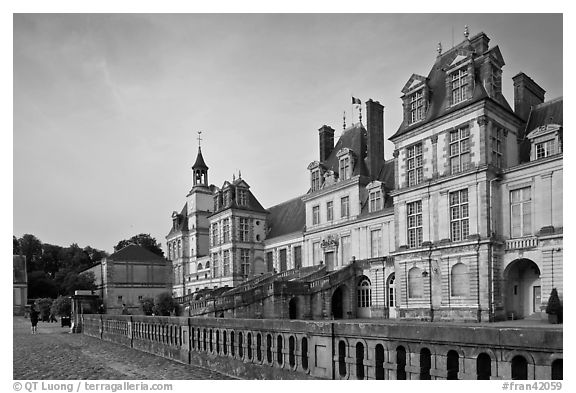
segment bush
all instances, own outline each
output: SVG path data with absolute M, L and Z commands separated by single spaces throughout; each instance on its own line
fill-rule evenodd
M 66 317 L 71 315 L 71 298 L 64 296 L 60 296 L 52 302 L 51 312 L 55 315 L 61 317 Z
M 550 295 L 547 306 L 546 307 L 546 313 L 548 314 L 559 315 L 562 313 L 562 305 L 559 298 L 556 288 L 553 288 Z
M 156 302 L 153 308 L 154 315 L 165 316 L 170 316 L 171 312 L 175 310 L 177 306 L 176 302 L 170 293 L 166 292 L 159 294 L 156 298 Z
M 150 316 L 154 311 L 154 299 L 149 297 L 141 299 L 140 301 L 142 310 L 144 314 Z

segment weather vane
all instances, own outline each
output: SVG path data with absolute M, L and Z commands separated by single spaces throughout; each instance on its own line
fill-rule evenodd
M 198 133 L 198 145 L 200 148 L 201 142 L 201 135 L 202 131 L 198 131 L 197 133 Z

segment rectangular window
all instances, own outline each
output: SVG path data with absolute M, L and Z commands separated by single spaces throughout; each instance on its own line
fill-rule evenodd
M 456 104 L 462 102 L 468 98 L 468 69 L 465 67 L 456 71 L 451 74 L 452 100 L 452 104 Z
M 382 252 L 381 251 L 381 230 L 374 230 L 372 231 L 371 232 L 371 257 L 380 257 Z
M 502 168 L 503 164 L 503 129 L 496 127 L 492 128 L 492 165 L 498 168 Z
M 318 206 L 313 206 L 312 211 L 312 224 L 314 225 L 318 225 L 320 221 L 320 207 Z
M 297 269 L 302 267 L 302 250 L 301 246 L 296 246 L 293 248 L 294 262 L 294 267 Z
M 120 304 L 121 304 L 123 300 L 123 296 L 119 295 L 118 297 L 117 295 L 117 303 Z
M 511 225 L 511 237 L 520 237 L 532 235 L 532 225 L 531 220 L 532 216 L 531 205 L 531 188 L 529 187 L 518 189 L 510 192 L 510 203 Z
M 280 267 L 280 271 L 286 271 L 287 269 L 287 250 L 286 248 L 279 250 Z
M 219 202 L 219 197 L 217 194 L 214 198 L 214 209 L 215 213 L 219 208 L 219 205 L 218 200 Z
M 424 118 L 424 110 L 423 89 L 410 96 L 410 124 L 414 123 Z
M 230 241 L 230 228 L 229 219 L 227 218 L 225 219 L 224 219 L 222 223 L 223 229 L 223 243 L 226 243 Z
M 407 204 L 407 213 L 408 235 L 408 248 L 416 248 L 421 246 L 423 233 L 422 230 L 422 201 L 415 201 Z
M 239 241 L 244 242 L 248 242 L 249 240 L 249 219 L 247 218 L 239 218 Z
M 544 142 L 536 144 L 536 159 L 544 158 L 552 155 L 556 153 L 555 142 L 555 140 L 549 140 Z
M 469 216 L 468 193 L 468 189 L 458 191 L 449 193 L 450 207 L 450 223 L 451 241 L 460 241 L 466 239 L 469 234 Z
M 349 216 L 349 197 L 347 196 L 341 198 L 341 217 L 344 218 Z
M 314 265 L 320 264 L 319 263 L 321 259 L 320 243 L 318 242 L 314 242 L 312 246 L 313 256 L 313 261 Z
M 266 257 L 267 267 L 268 272 L 272 272 L 274 270 L 273 257 L 273 253 L 274 252 L 270 251 L 266 253 Z
M 450 143 L 449 147 L 450 161 L 450 171 L 452 175 L 469 169 L 471 165 L 470 144 L 470 132 L 468 127 L 464 127 L 457 129 L 450 132 Z
M 382 202 L 382 194 L 381 190 L 374 190 L 376 191 L 371 191 L 369 194 L 369 211 L 372 212 L 382 210 L 383 205 Z
M 240 251 L 241 273 L 243 277 L 248 277 L 248 276 L 250 272 L 250 250 L 246 249 L 240 249 Z
M 230 274 L 230 252 L 229 250 L 225 250 L 223 253 L 223 275 L 225 276 L 229 276 Z
M 313 170 L 311 174 L 311 185 L 312 191 L 315 191 L 320 189 L 320 171 L 318 170 Z
M 339 162 L 339 176 L 340 180 L 345 180 L 351 177 L 350 174 L 350 157 L 346 156 L 347 157 L 342 157 Z
M 351 247 L 350 236 L 343 236 L 339 239 L 341 240 L 342 258 L 342 265 L 346 265 L 350 262 L 351 258 Z
M 417 144 L 407 148 L 407 162 L 408 186 L 412 186 L 420 183 L 423 179 L 423 164 L 422 143 Z
M 248 194 L 247 190 L 241 189 L 237 189 L 238 200 L 237 201 L 238 205 L 243 206 L 248 206 Z
M 219 244 L 218 227 L 218 223 L 214 223 L 212 226 L 212 244 L 213 246 L 217 246 Z
M 333 203 L 334 202 L 330 201 L 326 203 L 327 213 L 327 221 L 332 221 L 333 219 Z
M 213 277 L 219 277 L 219 263 L 220 263 L 219 259 L 219 255 L 217 253 L 213 253 L 215 254 L 212 254 L 212 261 Z

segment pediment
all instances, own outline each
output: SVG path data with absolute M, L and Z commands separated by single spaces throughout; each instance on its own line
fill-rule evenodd
M 312 170 L 318 168 L 320 165 L 319 161 L 314 161 L 310 163 L 307 168 L 308 170 Z
M 406 83 L 402 89 L 401 92 L 405 94 L 421 85 L 425 84 L 426 80 L 426 77 L 420 75 L 414 74 L 412 74 L 412 75 Z
M 242 179 L 239 179 L 236 184 L 236 187 L 245 188 L 247 189 L 251 187 Z
M 533 139 L 551 134 L 555 133 L 561 130 L 562 129 L 562 125 L 554 124 L 546 124 L 548 125 L 544 125 L 540 126 L 528 133 L 527 138 L 532 140 Z
M 381 188 L 383 187 L 383 183 L 380 181 L 377 180 L 370 182 L 366 187 L 367 190 L 378 189 L 376 188 Z

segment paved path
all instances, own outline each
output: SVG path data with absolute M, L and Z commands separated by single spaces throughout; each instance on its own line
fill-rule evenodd
M 198 367 L 183 364 L 129 348 L 80 334 L 68 334 L 69 329 L 60 327 L 60 323 L 38 322 L 38 334 L 32 336 L 29 320 L 21 317 L 13 317 L 13 376 L 14 380 L 75 379 L 88 379 L 163 380 L 232 379 L 222 374 Z

